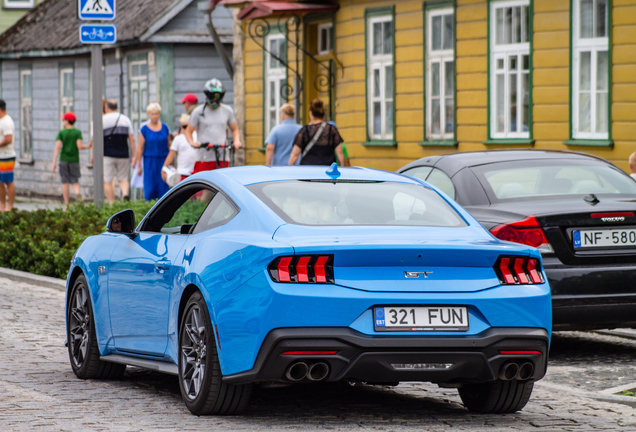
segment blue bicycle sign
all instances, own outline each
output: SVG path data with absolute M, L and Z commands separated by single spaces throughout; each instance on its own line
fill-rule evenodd
M 116 6 L 115 4 L 116 0 L 78 0 L 78 16 L 80 20 L 114 20 L 116 16 Z
M 80 25 L 80 43 L 87 44 L 112 44 L 116 43 L 116 25 Z

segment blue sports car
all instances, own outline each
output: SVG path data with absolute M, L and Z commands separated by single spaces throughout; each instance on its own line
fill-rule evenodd
M 185 405 L 194 414 L 237 414 L 247 406 L 254 383 L 361 382 L 386 385 L 407 381 L 426 381 L 457 389 L 466 408 L 478 412 L 513 412 L 525 407 L 535 382 L 546 374 L 551 325 L 551 293 L 537 249 L 496 239 L 449 197 L 420 179 L 364 168 L 294 167 L 273 168 L 251 166 L 195 174 L 168 192 L 136 226 L 132 209 L 117 213 L 108 221 L 107 232 L 87 239 L 74 255 L 68 277 L 66 318 L 69 356 L 73 372 L 80 378 L 118 378 L 131 365 L 177 375 Z

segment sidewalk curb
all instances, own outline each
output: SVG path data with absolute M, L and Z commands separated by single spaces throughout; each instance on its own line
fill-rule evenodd
M 66 280 L 38 275 L 27 272 L 21 271 L 0 267 L 0 277 L 12 280 L 18 282 L 24 282 L 61 291 L 66 291 Z
M 557 384 L 541 381 L 534 383 L 537 388 L 543 387 L 576 395 L 576 396 L 589 398 L 602 401 L 627 405 L 636 408 L 636 397 L 617 395 L 611 394 L 613 395 L 604 394 L 597 392 L 593 392 L 581 389 L 577 389 Z

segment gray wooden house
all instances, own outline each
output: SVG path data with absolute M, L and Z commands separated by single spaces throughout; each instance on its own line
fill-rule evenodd
M 79 25 L 76 0 L 45 0 L 0 36 L 0 98 L 7 101 L 7 109 L 16 124 L 15 144 L 19 162 L 15 178 L 18 195 L 35 196 L 61 196 L 61 186 L 58 175 L 50 171 L 57 132 L 61 126 L 60 115 L 71 110 L 79 117 L 76 126 L 82 131 L 86 142 L 90 139 L 91 124 L 90 47 L 79 44 Z M 151 101 L 159 101 L 163 107 L 162 120 L 173 129 L 184 110 L 179 100 L 187 93 L 195 93 L 202 102 L 204 82 L 213 77 L 220 78 L 227 88 L 226 103 L 233 104 L 233 84 L 216 49 L 207 27 L 207 16 L 198 9 L 197 0 L 117 0 L 117 14 L 118 42 L 103 51 L 103 78 L 104 98 L 117 100 L 121 111 L 130 117 L 137 129 L 146 119 L 145 105 Z M 230 58 L 232 54 L 232 11 L 218 6 L 212 14 L 212 22 Z M 88 150 L 81 153 L 82 189 L 86 196 L 92 196 L 92 169 Z

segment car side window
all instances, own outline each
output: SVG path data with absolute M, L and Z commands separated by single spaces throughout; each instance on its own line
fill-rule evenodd
M 415 167 L 408 170 L 402 173 L 403 174 L 409 175 L 418 178 L 422 180 L 426 180 L 426 179 L 430 173 L 433 168 L 429 166 L 418 166 L 420 167 Z
M 194 227 L 191 234 L 197 234 L 223 225 L 230 221 L 238 212 L 235 206 L 221 193 L 217 193 L 203 213 Z
M 439 169 L 435 168 L 434 167 L 426 179 L 427 182 L 436 187 L 449 196 L 450 198 L 455 199 L 456 192 L 452 181 L 449 176 Z
M 205 186 L 194 184 L 182 188 L 171 193 L 149 216 L 143 226 L 141 231 L 157 232 L 168 234 L 189 234 L 201 217 L 210 203 L 216 195 L 216 192 Z

